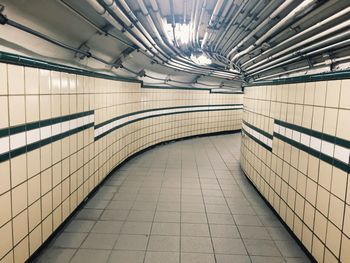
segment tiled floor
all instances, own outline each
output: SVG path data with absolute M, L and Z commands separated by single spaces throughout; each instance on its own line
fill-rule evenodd
M 240 135 L 236 134 L 188 140 L 157 147 L 138 156 L 130 161 L 115 173 L 57 237 L 37 258 L 37 262 L 69 262 L 160 263 L 224 263 L 247 262 L 309 262 L 303 252 L 248 182 L 240 169 L 239 162 Z

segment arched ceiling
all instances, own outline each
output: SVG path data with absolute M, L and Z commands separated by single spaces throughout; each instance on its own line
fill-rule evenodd
M 350 65 L 350 26 L 350 2 L 346 0 L 213 0 L 33 0 L 0 0 L 0 4 L 4 7 L 2 13 L 5 17 L 0 28 L 0 50 L 37 57 L 117 75 L 141 79 L 146 84 L 176 86 L 209 87 L 227 89 L 239 89 L 244 84 L 249 82 L 348 69 Z

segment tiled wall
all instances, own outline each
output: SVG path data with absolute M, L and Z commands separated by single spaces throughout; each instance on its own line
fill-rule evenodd
M 350 80 L 327 81 L 282 85 L 248 87 L 245 91 L 243 121 L 242 129 L 243 135 L 241 150 L 241 165 L 246 174 L 263 195 L 318 262 L 350 262 L 350 196 L 349 163 L 350 141 Z
M 139 83 L 121 82 L 1 63 L 0 69 L 0 262 L 24 262 L 72 212 L 112 169 L 133 153 L 157 143 L 186 136 L 222 131 L 241 129 L 242 106 L 243 94 L 221 95 L 205 91 L 141 88 Z

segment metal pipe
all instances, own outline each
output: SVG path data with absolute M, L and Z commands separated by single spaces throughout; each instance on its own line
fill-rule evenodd
M 259 46 L 267 39 L 276 32 L 287 25 L 296 18 L 302 15 L 303 15 L 319 1 L 317 0 L 305 0 L 288 14 L 288 15 L 281 20 L 274 26 L 271 28 L 261 37 L 252 45 L 244 50 L 238 53 L 232 57 L 231 61 L 235 61 L 244 55 L 248 53 L 254 49 L 255 47 Z M 292 0 L 288 0 L 288 2 L 290 1 Z
M 257 15 L 255 16 L 251 15 L 249 20 L 251 21 L 253 18 L 255 21 L 255 23 L 252 22 L 252 23 L 249 22 L 247 27 L 245 26 L 244 25 L 244 30 L 240 30 L 239 37 L 242 33 L 252 31 L 250 28 L 252 27 L 254 28 L 258 27 L 255 25 L 260 25 L 259 21 L 259 16 L 275 4 L 274 1 L 268 1 L 270 2 L 266 5 L 264 5 L 263 9 L 259 11 Z M 222 56 L 223 55 L 227 55 L 228 50 L 231 48 L 231 49 L 236 46 L 238 41 L 243 40 L 241 39 L 245 37 L 244 35 L 242 38 L 238 39 L 238 35 L 237 37 L 231 36 L 230 38 L 226 40 L 226 43 L 224 43 L 223 51 L 221 51 Z M 265 3 L 261 1 L 260 1 L 259 3 Z M 260 5 L 258 4 L 255 6 L 257 7 Z M 253 10 L 251 10 L 251 13 L 253 13 Z M 227 48 L 224 47 L 227 46 Z
M 199 17 L 199 21 L 198 21 L 195 33 L 196 39 L 196 43 L 198 47 L 200 47 L 199 40 L 199 29 L 201 24 L 202 18 L 203 20 L 203 15 L 206 8 L 207 2 L 207 0 L 204 0 L 204 1 L 202 5 L 201 12 Z
M 247 73 L 250 74 L 254 73 L 262 69 L 264 70 L 268 69 L 269 66 L 293 57 L 294 56 L 299 56 L 304 53 L 323 46 L 329 44 L 330 42 L 334 42 L 339 41 L 345 37 L 346 37 L 350 36 L 350 30 L 346 31 L 326 39 L 322 41 L 320 41 L 312 45 L 306 46 L 306 47 L 293 52 L 283 56 L 279 58 L 275 58 L 268 63 L 264 63 L 263 65 L 256 67 L 255 67 L 250 70 L 246 70 Z M 338 25 L 338 26 L 325 31 L 320 34 L 316 35 L 313 37 L 299 43 L 287 49 L 289 51 L 298 47 L 303 46 L 307 43 L 311 42 L 323 37 L 328 34 L 334 33 L 340 25 Z M 343 22 L 343 27 L 347 28 L 350 24 L 350 20 Z M 279 52 L 283 54 L 285 53 L 283 52 Z
M 348 13 L 350 13 L 350 7 L 349 7 L 331 16 L 326 19 L 319 22 L 299 33 L 281 42 L 272 48 L 269 49 L 265 51 L 258 56 L 249 60 L 243 64 L 242 63 L 242 67 L 247 64 L 251 62 L 255 62 L 253 66 L 247 68 L 248 70 L 261 64 L 272 59 L 285 53 L 288 52 L 288 48 L 261 61 L 257 62 L 256 61 L 259 57 L 265 55 L 265 54 L 285 45 L 294 40 L 301 37 L 306 34 L 312 31 L 320 28 L 328 23 L 329 23 L 335 20 Z
M 221 33 L 218 39 L 215 36 L 214 41 L 216 43 L 212 51 L 216 52 L 218 48 L 219 45 L 229 29 L 230 29 L 232 25 L 238 16 L 245 7 L 249 1 L 250 0 L 244 0 L 240 6 L 239 7 L 237 11 L 231 19 L 229 23 L 225 29 L 224 29 L 223 33 Z

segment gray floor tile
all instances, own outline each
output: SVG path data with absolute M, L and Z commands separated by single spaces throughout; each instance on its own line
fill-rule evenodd
M 203 253 L 213 253 L 213 249 L 211 241 L 212 240 L 208 237 L 183 237 L 182 235 L 181 240 L 181 251 L 184 252 Z
M 181 141 L 152 149 L 130 160 L 111 176 L 99 189 L 92 199 L 88 200 L 85 206 L 74 218 L 35 262 L 68 262 L 73 257 L 73 262 L 90 262 L 157 263 L 215 263 L 280 262 L 284 260 L 291 263 L 301 263 L 309 261 L 278 219 L 257 193 L 240 168 L 239 155 L 239 135 L 229 135 Z
M 112 249 L 118 237 L 118 235 L 108 234 L 102 234 L 94 233 L 90 233 L 85 240 L 81 246 L 81 248 L 96 249 Z
M 181 263 L 216 263 L 215 260 L 214 254 L 193 253 L 192 253 L 182 253 L 181 256 Z
M 179 263 L 179 256 L 180 258 L 179 252 L 160 252 L 148 251 L 146 254 L 144 263 Z
M 87 233 L 73 233 L 63 232 L 65 233 L 61 233 L 54 242 L 53 245 L 54 247 L 69 248 L 79 248 L 82 243 L 86 237 L 87 235 Z
M 38 256 L 38 258 L 34 259 L 34 262 L 37 263 L 45 263 L 49 262 L 52 263 L 56 263 L 69 262 L 70 260 L 73 256 L 76 251 L 75 249 L 54 248 L 53 248 L 48 248 L 50 249 L 46 249 L 45 252 Z
M 134 203 L 134 201 L 122 201 L 116 200 L 118 201 L 112 201 L 108 204 L 107 209 L 113 209 L 124 210 L 128 210 L 132 208 Z
M 287 241 L 281 240 L 276 242 L 277 247 L 284 257 L 304 257 L 304 253 L 301 248 L 297 244 L 295 241 Z
M 214 249 L 215 253 L 222 254 L 236 254 L 245 255 L 248 253 L 247 252 L 241 239 L 223 238 L 213 238 Z
M 112 251 L 108 261 L 110 263 L 143 263 L 145 252 L 141 251 Z
M 207 223 L 207 217 L 205 213 L 200 213 L 186 212 L 182 212 L 181 215 L 181 222 L 184 223 Z
M 285 263 L 285 259 L 282 257 L 277 257 L 261 256 L 251 256 L 251 259 L 252 263 Z
M 149 222 L 125 222 L 121 230 L 121 233 L 126 234 L 143 234 L 145 235 L 150 233 L 151 225 L 151 223 Z
M 236 238 L 240 238 L 240 235 L 236 226 L 232 225 L 225 225 L 213 224 L 208 225 L 210 226 L 211 236 L 214 237 L 219 237 Z
M 83 233 L 86 232 L 90 232 L 90 231 L 95 223 L 95 221 L 87 220 L 81 220 L 75 219 L 71 221 L 70 221 L 66 228 L 63 230 L 66 232 L 79 232 Z
M 232 255 L 220 254 L 216 254 L 216 257 L 217 263 L 251 263 L 249 256 L 241 255 Z
M 151 235 L 149 241 L 148 247 L 148 251 L 160 251 L 173 252 L 171 251 L 178 252 L 180 249 L 180 237 L 178 236 L 163 236 Z
M 127 221 L 139 221 L 152 222 L 154 218 L 154 211 L 146 211 L 134 210 L 130 210 L 130 212 L 127 218 Z
M 115 249 L 120 250 L 146 250 L 148 240 L 148 236 L 146 235 L 133 235 L 124 234 L 120 235 L 115 245 Z
M 208 224 L 196 224 L 186 223 L 182 223 L 181 226 L 181 235 L 184 236 L 210 236 L 209 231 Z
M 107 262 L 109 256 L 111 252 L 111 251 L 107 250 L 103 250 L 83 249 L 79 249 L 72 259 L 71 262 L 72 263 L 95 263 L 97 262 L 102 263 Z
M 271 239 L 271 237 L 269 233 L 265 227 L 246 226 L 238 226 L 239 231 L 243 239 L 267 239 L 267 240 Z
M 176 212 L 180 212 L 180 202 L 168 202 L 160 201 L 157 206 L 157 211 L 161 211 Z
M 181 211 L 186 212 L 199 212 L 204 213 L 205 211 L 204 205 L 202 203 L 198 204 L 200 203 L 183 203 L 181 207 Z
M 90 209 L 84 208 L 77 214 L 76 219 L 87 220 L 98 220 L 103 211 L 104 210 L 98 209 Z
M 251 215 L 234 215 L 233 217 L 237 225 L 250 226 L 262 226 L 262 224 L 257 216 Z
M 235 223 L 231 214 L 222 214 L 212 213 L 208 213 L 207 215 L 209 223 L 212 224 L 230 224 L 234 225 Z
M 216 213 L 229 214 L 230 212 L 230 211 L 227 205 L 225 204 L 221 205 L 217 204 L 207 204 L 206 207 L 206 211 L 209 213 Z
M 123 225 L 123 222 L 121 221 L 98 221 L 94 226 L 91 231 L 91 232 L 96 233 L 101 233 L 114 234 L 118 234 L 120 231 Z
M 85 208 L 96 209 L 105 209 L 109 202 L 109 201 L 97 199 L 92 198 L 94 199 L 88 200 L 90 201 L 86 203 Z
M 246 239 L 245 239 L 244 242 L 248 252 L 250 255 L 267 256 L 273 256 L 280 257 L 281 255 L 278 249 L 273 241 L 267 240 Z
M 152 226 L 151 234 L 154 235 L 174 235 L 179 236 L 180 234 L 180 223 L 170 223 L 154 222 Z
M 164 222 L 175 223 L 179 223 L 180 221 L 180 212 L 167 212 L 157 211 L 155 215 L 154 221 L 157 222 Z
M 104 210 L 100 218 L 100 220 L 115 221 L 122 221 L 126 220 L 130 211 L 131 210 Z

